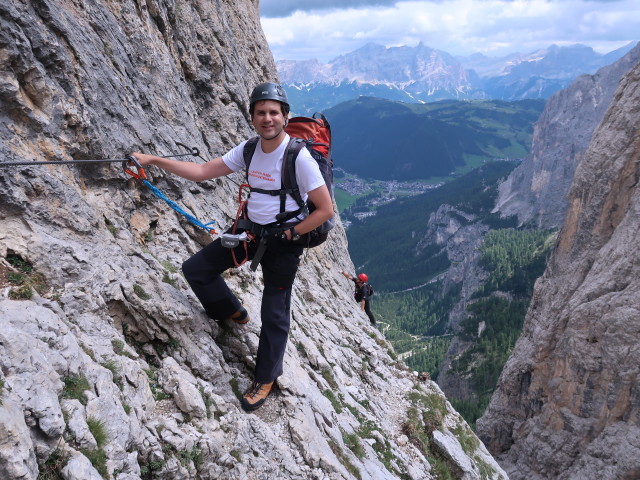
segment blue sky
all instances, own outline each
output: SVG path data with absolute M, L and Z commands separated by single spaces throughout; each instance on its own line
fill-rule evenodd
M 585 44 L 603 54 L 640 39 L 640 0 L 441 0 L 419 1 L 364 0 L 260 0 L 261 22 L 275 60 L 299 60 L 316 58 L 324 62 L 373 42 L 389 47 L 403 45 L 414 46 L 421 42 L 430 47 L 456 55 L 469 55 L 477 51 L 489 56 L 502 56 L 514 52 L 526 53 L 555 44 L 560 45 Z

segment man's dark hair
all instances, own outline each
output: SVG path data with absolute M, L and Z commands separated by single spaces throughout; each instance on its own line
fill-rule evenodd
M 290 110 L 290 106 L 288 103 L 280 102 L 281 110 L 282 112 L 284 117 L 287 118 L 289 114 Z M 250 104 L 250 114 L 252 119 L 253 119 L 255 107 L 255 103 Z

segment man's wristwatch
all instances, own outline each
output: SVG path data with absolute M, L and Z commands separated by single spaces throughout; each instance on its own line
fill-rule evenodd
M 291 241 L 296 241 L 300 239 L 300 235 L 295 229 L 295 227 L 291 227 L 289 230 L 291 234 Z

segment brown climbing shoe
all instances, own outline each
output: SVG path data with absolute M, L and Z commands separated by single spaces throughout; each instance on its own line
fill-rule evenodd
M 247 311 L 244 307 L 242 307 L 230 317 L 228 318 L 238 324 L 245 324 L 247 323 L 251 320 Z
M 263 404 L 270 393 L 271 393 L 274 383 L 273 381 L 267 384 L 262 384 L 254 381 L 249 388 L 243 395 L 241 402 L 241 407 L 248 412 L 256 410 Z

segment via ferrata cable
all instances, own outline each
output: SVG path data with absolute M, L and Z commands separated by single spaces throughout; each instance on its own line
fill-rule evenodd
M 125 158 L 92 159 L 78 160 L 40 161 L 28 161 L 0 162 L 0 167 L 30 166 L 53 165 L 80 164 L 111 163 L 122 163 L 125 172 L 146 185 L 154 195 L 167 203 L 171 208 L 185 217 L 192 224 L 205 230 L 211 234 L 218 234 L 212 227 L 215 221 L 203 223 L 195 217 L 187 212 L 174 202 L 165 196 L 163 192 L 149 182 L 143 168 L 136 159 L 131 154 Z M 189 149 L 191 153 L 179 154 L 172 154 L 163 156 L 160 158 L 174 158 L 188 156 L 197 156 L 202 158 L 197 147 L 190 148 L 180 142 L 176 142 L 177 145 Z

